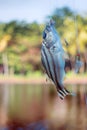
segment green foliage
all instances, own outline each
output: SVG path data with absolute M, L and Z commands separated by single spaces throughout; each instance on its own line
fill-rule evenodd
M 27 23 L 24 21 L 18 22 L 20 21 L 12 21 L 8 23 L 0 23 L 0 46 L 2 46 L 2 44 L 1 40 L 3 39 L 5 45 L 4 50 L 5 51 L 7 52 L 8 60 L 8 64 L 9 68 L 13 68 L 14 72 L 17 74 L 22 73 L 28 75 L 30 72 L 38 70 L 38 71 L 41 70 L 40 54 L 40 50 L 42 39 L 42 33 L 44 26 L 44 24 L 39 24 L 36 22 L 31 23 Z M 63 44 L 65 44 L 64 41 L 65 38 L 69 43 L 70 45 L 67 49 L 65 46 L 65 50 L 67 50 L 70 54 L 75 56 L 77 48 L 77 40 L 78 42 L 80 51 L 82 52 L 80 53 L 84 53 L 84 50 L 86 50 L 87 44 L 87 16 L 84 17 L 80 15 L 81 14 L 76 15 L 77 20 L 77 24 L 78 30 L 76 30 L 75 21 L 74 23 L 75 13 L 69 8 L 66 7 L 58 9 L 60 8 L 55 9 L 53 15 L 52 13 L 52 18 L 55 20 L 56 24 L 56 28 L 59 33 L 60 37 L 61 35 L 61 40 Z M 4 52 L 1 52 L 0 55 L 0 64 L 3 64 L 2 57 L 2 53 Z M 76 34 L 78 31 L 78 35 Z M 9 37 L 11 38 L 8 39 L 8 36 Z M 7 39 L 6 38 L 7 35 Z

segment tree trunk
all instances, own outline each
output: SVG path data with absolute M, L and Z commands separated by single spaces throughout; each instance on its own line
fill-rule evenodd
M 7 53 L 5 51 L 2 55 L 3 66 L 4 70 L 4 74 L 7 75 L 9 74 L 8 62 Z

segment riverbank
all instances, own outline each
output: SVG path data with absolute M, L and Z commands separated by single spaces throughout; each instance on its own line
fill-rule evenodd
M 8 75 L 10 76 L 6 75 L 0 75 L 0 84 L 35 84 L 33 85 L 38 84 L 43 84 L 47 83 L 45 82 L 50 83 L 49 79 L 47 82 L 46 79 L 46 75 L 35 75 L 33 74 L 28 76 L 18 75 Z M 87 74 L 82 74 L 78 75 L 80 74 L 77 75 L 73 73 L 69 73 L 69 75 L 68 73 L 65 79 L 64 78 L 64 83 L 67 84 L 85 84 L 83 85 L 87 84 Z

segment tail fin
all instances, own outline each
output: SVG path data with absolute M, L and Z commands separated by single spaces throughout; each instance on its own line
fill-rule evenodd
M 67 95 L 75 96 L 77 95 L 73 92 L 71 92 L 66 89 L 65 90 L 68 94 Z
M 76 96 L 76 94 L 72 92 L 69 92 L 67 89 L 63 88 L 63 89 L 58 91 L 58 96 L 63 100 L 65 96 L 69 95 L 74 96 Z

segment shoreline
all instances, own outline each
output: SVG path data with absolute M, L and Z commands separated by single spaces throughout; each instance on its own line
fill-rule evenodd
M 41 77 L 33 77 L 35 78 L 31 77 L 33 78 L 28 77 L 24 77 L 23 75 L 23 77 L 21 76 L 17 77 L 19 76 L 0 76 L 0 84 L 24 84 L 35 85 L 50 84 L 52 83 L 50 81 L 46 81 L 46 77 L 45 76 Z M 85 76 L 86 77 L 78 76 L 72 76 L 70 77 L 66 77 L 68 78 L 64 80 L 64 84 L 76 84 L 79 85 L 77 84 L 83 85 L 87 85 L 87 77 Z

